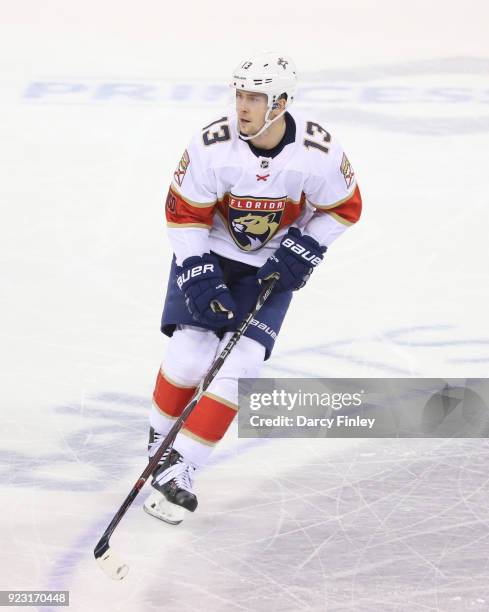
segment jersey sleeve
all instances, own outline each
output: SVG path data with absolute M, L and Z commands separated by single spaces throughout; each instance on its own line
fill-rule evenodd
M 350 226 L 359 220 L 362 208 L 362 199 L 352 166 L 338 141 L 332 140 L 329 152 L 314 152 L 315 158 L 307 186 L 306 197 L 315 210 L 314 214 L 304 229 L 304 233 L 312 236 L 322 245 L 328 246 Z
M 168 234 L 179 266 L 188 257 L 196 255 L 202 256 L 204 252 L 209 252 L 208 242 L 217 200 L 214 177 L 208 158 L 203 150 L 201 135 L 194 137 L 182 156 L 173 175 L 173 179 L 168 191 L 165 208 Z

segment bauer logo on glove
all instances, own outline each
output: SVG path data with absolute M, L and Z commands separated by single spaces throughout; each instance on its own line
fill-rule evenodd
M 224 282 L 222 272 L 217 257 L 213 254 L 206 253 L 202 257 L 196 256 L 190 257 L 184 260 L 182 266 L 177 266 L 177 285 L 184 295 L 186 305 L 194 320 L 205 325 L 216 328 L 225 327 L 234 316 L 236 305 L 227 286 Z
M 323 259 L 322 255 L 318 256 L 313 253 L 290 238 L 286 236 L 281 243 L 285 248 L 289 248 L 293 252 L 299 255 L 303 259 L 308 262 L 314 267 L 318 265 Z
M 290 227 L 288 233 L 282 240 L 280 246 L 258 271 L 257 275 L 259 282 L 266 280 L 278 275 L 279 279 L 276 286 L 276 291 L 283 291 L 298 290 L 305 285 L 313 270 L 322 260 L 327 247 L 321 245 L 313 238 L 302 234 L 298 228 Z
M 184 272 L 177 277 L 177 284 L 180 289 L 182 289 L 183 284 L 190 279 L 209 272 L 214 272 L 214 264 L 207 264 L 203 265 L 197 265 L 191 268 L 187 268 Z M 217 289 L 223 285 L 216 287 Z

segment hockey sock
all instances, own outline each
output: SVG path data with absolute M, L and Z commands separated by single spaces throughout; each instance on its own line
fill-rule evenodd
M 236 346 L 233 352 L 216 377 L 195 407 L 175 441 L 174 448 L 189 461 L 198 467 L 206 463 L 214 447 L 223 437 L 238 412 L 238 379 L 246 377 L 251 378 L 257 377 L 264 359 L 265 348 L 251 338 L 243 337 Z M 227 342 L 228 338 L 224 337 L 223 342 Z
M 157 376 L 153 397 L 153 403 L 150 415 L 150 424 L 159 433 L 166 434 L 171 427 L 175 419 L 179 416 L 194 393 L 196 386 L 188 386 L 180 385 L 166 377 L 163 371 L 160 369 Z
M 204 329 L 190 326 L 184 326 L 175 331 L 168 346 L 163 364 L 158 374 L 153 397 L 153 404 L 150 414 L 150 424 L 159 434 L 166 434 L 191 398 L 200 381 L 205 375 L 214 357 L 219 341 L 214 333 Z

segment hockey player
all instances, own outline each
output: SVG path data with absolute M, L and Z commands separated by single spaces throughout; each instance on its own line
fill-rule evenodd
M 264 53 L 240 63 L 233 73 L 231 85 L 236 91 L 236 115 L 213 120 L 194 136 L 176 168 L 166 201 L 168 231 L 174 254 L 162 318 L 161 331 L 171 338 L 156 382 L 150 419 L 149 452 L 151 456 L 189 400 L 217 354 L 220 341 L 227 342 L 232 332 L 255 303 L 262 281 L 278 272 L 280 276 L 274 291 L 196 406 L 176 439 L 172 450 L 165 454 L 153 476 L 154 491 L 143 506 L 147 512 L 170 523 L 180 523 L 187 510 L 192 512 L 198 507 L 193 485 L 195 471 L 205 464 L 213 448 L 224 435 L 237 412 L 238 377 L 258 377 L 262 362 L 269 358 L 294 292 L 303 287 L 333 241 L 360 218 L 361 199 L 352 168 L 338 141 L 315 119 L 288 112 L 295 96 L 297 77 L 294 63 L 289 57 L 275 53 Z

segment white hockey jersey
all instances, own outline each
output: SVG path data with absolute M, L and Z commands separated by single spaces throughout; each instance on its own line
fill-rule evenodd
M 303 233 L 312 236 L 322 245 L 328 246 L 349 226 L 359 219 L 361 211 L 361 197 L 352 168 L 338 141 L 318 123 L 291 112 L 286 118 L 288 127 L 293 126 L 296 137 L 273 157 L 267 156 L 268 151 L 258 151 L 239 138 L 235 117 L 223 117 L 205 127 L 195 135 L 178 164 L 166 199 L 166 215 L 170 239 L 179 265 L 188 257 L 212 251 L 227 258 L 260 267 L 279 245 L 290 224 L 299 227 Z

